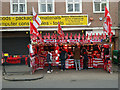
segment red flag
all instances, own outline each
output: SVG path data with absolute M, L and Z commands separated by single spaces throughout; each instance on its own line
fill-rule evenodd
M 104 39 L 106 39 L 106 34 L 105 32 Z
M 46 35 L 42 36 L 45 38 L 43 39 L 46 39 Z
M 65 37 L 66 41 L 68 38 L 68 32 L 67 35 Z
M 64 39 L 64 33 L 62 36 L 62 39 Z
M 92 38 L 92 34 L 91 32 L 90 41 Z
M 53 38 L 55 38 L 54 32 L 53 34 Z
M 113 32 L 109 33 L 111 34 L 110 37 L 110 43 L 112 41 L 111 38 L 112 40 Z
M 101 39 L 103 39 L 103 34 L 102 32 Z
M 96 32 L 93 38 L 94 38 L 95 41 L 96 37 Z
M 30 22 L 30 34 L 32 34 L 39 37 L 41 35 L 39 33 L 33 24 Z
M 88 38 L 88 34 L 87 32 L 86 41 Z
M 49 32 L 47 38 L 50 39 L 50 34 Z
M 99 38 L 99 34 L 98 32 L 97 41 Z
M 106 18 L 109 14 L 109 12 L 106 6 L 105 7 L 105 16 Z
M 106 21 L 104 23 L 104 30 L 108 33 L 110 40 L 111 43 L 111 39 L 113 35 L 113 32 L 111 32 L 112 20 L 109 12 L 105 6 L 105 13 Z
M 57 35 L 56 33 L 54 38 L 57 39 Z
M 52 36 L 51 34 L 51 39 L 54 39 L 54 32 Z
M 37 29 L 38 27 L 41 23 L 41 20 L 36 13 L 34 9 L 35 8 L 31 8 L 33 9 L 33 24 Z
M 74 39 L 77 39 L 77 34 L 75 34 Z
M 72 34 L 71 32 L 69 38 L 72 39 Z
M 82 36 L 82 40 L 84 40 L 84 33 Z
M 64 34 L 61 27 L 59 21 L 58 23 L 58 31 L 57 31 L 60 36 L 63 36 Z
M 60 39 L 61 38 L 59 34 L 58 39 Z
M 78 39 L 80 39 L 80 34 L 79 32 Z

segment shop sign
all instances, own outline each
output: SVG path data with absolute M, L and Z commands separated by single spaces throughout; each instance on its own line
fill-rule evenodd
M 45 16 L 39 16 L 40 20 L 41 18 L 41 22 L 42 22 L 40 26 L 56 26 L 58 25 L 58 21 L 59 21 L 61 26 L 87 26 L 88 24 L 88 15 L 53 15 L 49 16 L 47 15 Z M 0 16 L 0 27 L 29 27 L 30 24 L 30 20 L 32 23 L 33 19 L 33 16 L 29 15 L 19 16 L 15 16 L 16 15 L 12 16 Z

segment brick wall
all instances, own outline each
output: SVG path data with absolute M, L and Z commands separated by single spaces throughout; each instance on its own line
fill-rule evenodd
M 91 27 L 98 27 L 103 25 L 103 20 L 101 21 L 99 20 L 99 16 L 100 17 L 104 18 L 104 13 L 100 14 L 100 13 L 95 14 L 97 13 L 93 13 L 93 3 L 91 2 L 82 2 L 82 13 L 80 14 L 88 14 L 89 19 L 91 17 L 95 18 L 94 19 L 92 22 Z M 110 8 L 109 7 L 111 17 L 112 17 L 113 26 L 118 26 L 118 18 L 115 17 L 118 17 L 118 2 L 110 2 L 109 6 Z M 64 2 L 55 2 L 55 14 L 52 15 L 80 15 L 79 13 L 77 14 L 75 13 L 71 14 L 67 14 L 66 11 L 66 3 Z M 27 15 L 31 15 L 32 13 L 32 5 L 35 9 L 36 13 L 38 13 L 38 3 L 33 1 L 34 2 L 27 2 Z M 2 15 L 10 15 L 10 2 L 2 2 Z

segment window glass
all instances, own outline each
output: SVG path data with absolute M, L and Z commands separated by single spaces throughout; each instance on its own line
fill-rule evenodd
M 13 3 L 18 3 L 18 0 L 13 0 Z
M 18 4 L 13 4 L 13 12 L 18 12 Z
M 75 11 L 80 11 L 80 5 L 79 4 L 75 4 Z
M 40 0 L 40 3 L 45 3 L 47 1 L 45 0 Z
M 46 4 L 41 4 L 40 11 L 42 12 L 46 12 Z
M 52 4 L 47 4 L 47 10 L 48 12 L 52 12 Z
M 11 5 L 12 9 L 11 7 L 11 13 L 12 13 L 15 14 L 13 13 L 20 14 L 22 13 L 20 12 L 25 13 L 26 13 L 26 0 L 11 0 Z
M 39 13 L 44 12 L 45 13 L 49 12 L 47 13 L 53 13 L 53 12 L 54 8 L 53 10 L 54 6 L 53 3 L 54 5 L 53 1 L 55 0 L 39 0 L 39 11 L 40 9 Z
M 68 10 L 69 12 L 73 11 L 73 4 L 68 4 Z
M 68 0 L 68 2 L 73 2 L 73 0 Z
M 99 2 L 95 2 L 95 11 L 100 11 L 100 3 Z
M 106 0 L 101 0 L 102 2 L 106 2 Z
M 102 3 L 102 11 L 106 11 L 105 10 L 106 3 Z
M 47 0 L 47 3 L 52 3 L 52 0 Z
M 25 0 L 19 0 L 19 3 L 25 3 Z
M 94 0 L 94 9 L 95 11 L 104 12 L 105 10 L 105 6 L 108 6 L 108 4 L 107 0 Z
M 74 0 L 75 2 L 79 2 L 79 0 Z
M 25 12 L 25 4 L 20 4 L 20 12 Z

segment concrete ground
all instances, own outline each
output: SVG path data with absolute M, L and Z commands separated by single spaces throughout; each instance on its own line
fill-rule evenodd
M 53 67 L 54 72 L 50 74 L 47 74 L 46 72 L 47 68 L 43 69 L 45 70 L 40 70 L 36 71 L 33 75 L 30 75 L 28 66 L 22 65 L 15 65 L 13 66 L 6 66 L 6 69 L 10 78 L 33 78 L 38 77 L 42 75 L 44 75 L 44 78 L 42 79 L 37 80 L 33 81 L 7 81 L 3 79 L 2 80 L 2 88 L 118 88 L 118 72 L 114 72 L 111 74 L 107 72 L 102 69 L 90 69 L 86 70 L 76 71 L 74 69 L 63 71 L 63 72 L 58 69 L 59 68 Z M 17 72 L 19 73 L 14 73 Z

